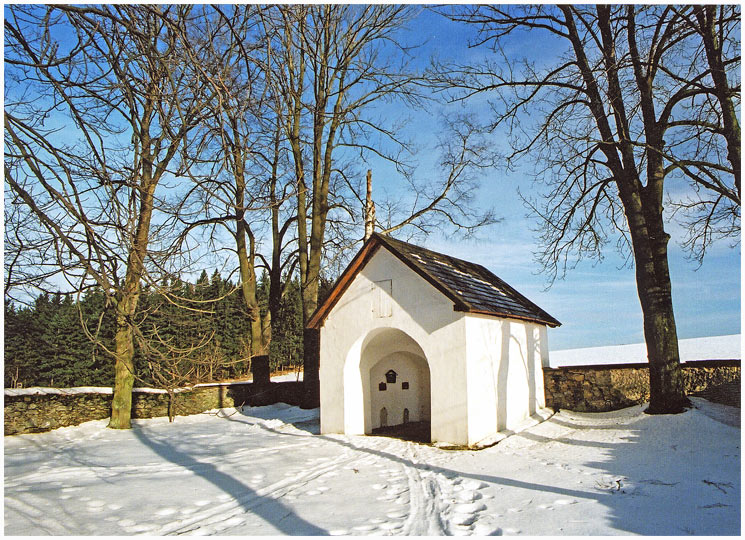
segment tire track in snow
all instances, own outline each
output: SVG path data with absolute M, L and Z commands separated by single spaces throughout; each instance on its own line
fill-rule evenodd
M 435 474 L 429 467 L 420 463 L 415 444 L 407 442 L 405 452 L 406 458 L 401 462 L 409 481 L 410 507 L 410 513 L 403 526 L 402 535 L 409 536 L 441 536 L 449 534 L 446 526 L 441 520 L 442 504 L 441 490 Z M 420 472 L 423 468 L 424 472 Z

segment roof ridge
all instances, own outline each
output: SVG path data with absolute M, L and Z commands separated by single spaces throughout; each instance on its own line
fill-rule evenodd
M 455 310 L 498 317 L 520 319 L 558 327 L 561 323 L 488 269 L 483 265 L 448 255 L 376 232 L 366 242 L 337 280 L 328 298 L 318 307 L 308 322 L 309 327 L 318 328 L 354 278 L 374 255 L 380 246 L 384 246 L 392 254 L 451 301 Z
M 518 291 L 483 265 L 436 251 L 380 233 L 375 233 L 383 243 L 402 244 L 415 251 L 419 251 L 457 263 L 471 270 L 479 270 L 478 278 L 501 295 L 505 296 L 518 303 L 525 309 L 531 311 L 537 311 L 537 315 L 548 323 L 560 325 L 559 321 L 557 320 L 536 304 Z M 461 302 L 472 309 L 474 305 L 462 297 L 462 292 L 441 281 L 437 280 L 443 287 L 459 296 Z M 433 279 L 438 279 L 421 264 L 416 264 L 419 268 Z M 456 272 L 465 274 L 472 279 L 476 276 L 471 273 L 467 273 L 458 268 L 453 267 Z M 509 295 L 498 288 L 506 289 Z M 494 281 L 498 282 L 499 287 L 495 287 Z

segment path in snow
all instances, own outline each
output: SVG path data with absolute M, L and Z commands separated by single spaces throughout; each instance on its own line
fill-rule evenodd
M 139 420 L 131 431 L 108 430 L 104 420 L 45 433 L 5 437 L 5 534 L 102 535 L 216 535 L 480 535 L 501 534 L 558 535 L 619 534 L 740 534 L 740 445 L 739 410 L 693 398 L 698 408 L 675 416 L 646 416 L 638 406 L 612 413 L 586 414 L 564 412 L 482 451 L 452 451 L 384 437 L 318 436 L 318 413 L 284 405 L 227 410 L 177 419 L 174 424 L 162 419 Z

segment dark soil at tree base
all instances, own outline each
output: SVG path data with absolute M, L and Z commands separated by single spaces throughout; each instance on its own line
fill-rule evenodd
M 420 422 L 411 422 L 394 426 L 381 427 L 373 429 L 372 432 L 374 435 L 391 437 L 414 442 L 427 443 L 431 442 L 430 422 L 426 421 Z

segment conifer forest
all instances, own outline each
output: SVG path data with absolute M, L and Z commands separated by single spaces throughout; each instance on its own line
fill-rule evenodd
M 224 279 L 215 271 L 210 278 L 205 270 L 194 284 L 175 279 L 166 285 L 169 291 L 183 299 L 184 307 L 180 308 L 167 301 L 160 289 L 143 289 L 136 316 L 148 342 L 155 342 L 155 334 L 172 351 L 190 351 L 179 358 L 169 358 L 160 351 L 152 351 L 149 356 L 139 347 L 135 355 L 136 385 L 157 387 L 247 378 L 250 367 L 250 320 L 236 284 Z M 5 303 L 5 351 L 4 374 L 6 388 L 37 386 L 62 387 L 87 386 L 113 386 L 114 374 L 106 349 L 112 349 L 115 330 L 113 318 L 105 308 L 105 294 L 94 287 L 79 299 L 70 294 L 41 292 L 30 305 Z M 302 369 L 302 320 L 298 283 L 293 281 L 280 306 L 278 320 L 274 321 L 270 352 L 272 370 Z M 265 307 L 269 282 L 265 274 L 259 281 L 258 298 Z M 156 356 L 161 362 L 153 362 Z

